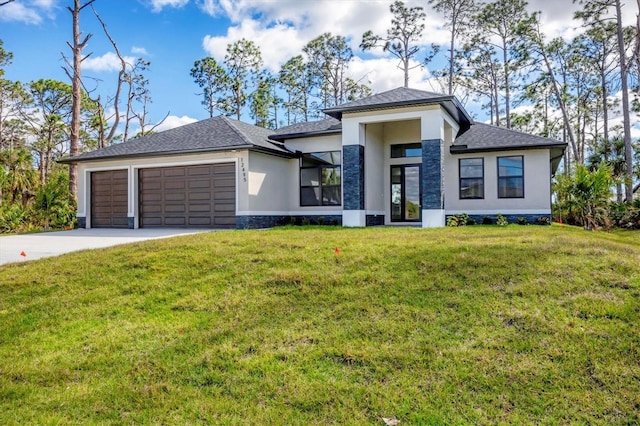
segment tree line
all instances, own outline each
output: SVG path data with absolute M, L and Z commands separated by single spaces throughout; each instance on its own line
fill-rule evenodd
M 264 68 L 260 50 L 255 43 L 244 38 L 228 45 L 224 59 L 221 63 L 211 56 L 195 61 L 190 75 L 202 90 L 202 104 L 212 118 L 216 114 L 234 116 L 240 120 L 246 107 L 257 126 L 274 129 L 280 126 L 321 118 L 323 109 L 370 95 L 373 91 L 367 85 L 348 77 L 348 69 L 354 55 L 346 37 L 325 33 L 312 40 L 303 47 L 302 52 L 286 61 L 276 75 Z

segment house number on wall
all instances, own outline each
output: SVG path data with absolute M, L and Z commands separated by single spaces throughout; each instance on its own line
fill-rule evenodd
M 245 165 L 244 163 L 244 159 L 242 158 L 240 158 L 240 168 L 243 180 L 243 182 L 247 182 Z

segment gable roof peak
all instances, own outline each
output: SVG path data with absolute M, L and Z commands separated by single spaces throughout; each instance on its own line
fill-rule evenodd
M 464 126 L 468 125 L 471 119 L 455 96 L 421 90 L 405 87 L 399 87 L 350 102 L 332 107 L 324 109 L 323 112 L 328 115 L 337 119 L 341 120 L 343 113 L 349 113 L 365 111 L 369 111 L 416 106 L 433 105 L 438 104 L 445 109 L 456 121 Z

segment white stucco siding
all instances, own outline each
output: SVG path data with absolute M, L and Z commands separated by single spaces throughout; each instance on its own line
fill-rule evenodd
M 365 150 L 364 154 L 365 162 L 365 208 L 368 214 L 382 214 L 384 211 L 385 204 L 384 191 L 384 175 L 383 171 L 384 165 L 384 145 L 383 132 L 384 128 L 382 123 L 366 124 L 365 131 Z
M 550 195 L 551 191 L 551 177 L 549 151 L 545 149 L 535 150 L 506 151 L 457 155 L 451 155 L 447 150 L 445 154 L 445 209 L 447 214 L 467 213 L 472 214 L 546 214 L 550 213 L 551 207 Z M 498 175 L 497 158 L 504 156 L 523 156 L 524 162 L 524 198 L 498 198 Z M 459 158 L 484 158 L 484 199 L 460 199 L 459 192 Z
M 383 128 L 384 129 L 383 138 L 387 146 L 387 150 L 389 150 L 389 146 L 393 144 L 420 143 L 421 141 L 421 120 L 414 119 L 414 120 L 395 121 L 384 123 Z M 390 152 L 386 155 L 390 155 Z
M 247 174 L 248 194 L 248 211 L 238 211 L 238 214 L 255 215 L 281 214 L 290 211 L 292 198 L 291 189 L 291 181 L 296 179 L 291 172 L 291 164 L 297 164 L 297 159 L 288 159 L 256 152 L 249 152 L 249 157 Z
M 285 141 L 285 145 L 291 152 L 299 151 L 305 153 L 332 151 L 338 151 L 342 149 L 342 141 L 340 133 L 335 135 L 328 135 L 312 137 L 291 139 Z
M 236 164 L 236 210 L 248 209 L 248 180 L 242 175 L 241 164 L 248 164 L 248 150 L 235 151 L 218 152 L 198 154 L 128 158 L 124 158 L 96 161 L 82 162 L 78 164 L 78 217 L 86 217 L 87 227 L 91 227 L 90 218 L 91 214 L 90 210 L 91 196 L 90 177 L 92 172 L 100 171 L 128 169 L 128 216 L 138 218 L 139 214 L 138 207 L 138 170 L 143 168 L 180 166 L 232 162 Z

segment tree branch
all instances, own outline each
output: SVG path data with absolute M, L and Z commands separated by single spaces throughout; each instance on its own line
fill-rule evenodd
M 110 34 L 105 23 L 104 22 L 93 6 L 91 6 L 94 14 L 100 23 L 105 34 L 114 48 L 115 51 L 121 63 L 121 68 L 118 75 L 118 79 L 115 96 L 113 101 L 114 107 L 114 122 L 106 139 L 105 143 L 109 144 L 114 137 L 118 126 L 120 118 L 119 107 L 120 95 L 127 64 L 118 47 L 115 41 Z M 90 4 L 95 0 L 92 0 L 84 5 L 86 6 Z

